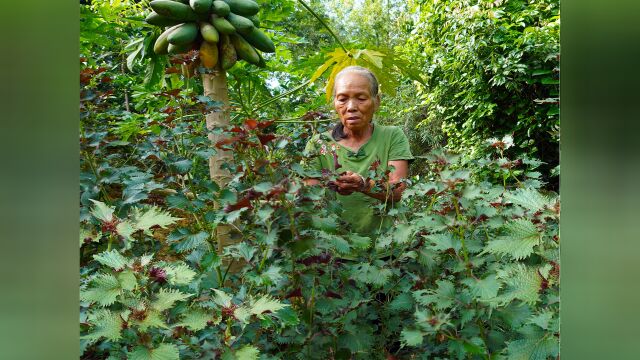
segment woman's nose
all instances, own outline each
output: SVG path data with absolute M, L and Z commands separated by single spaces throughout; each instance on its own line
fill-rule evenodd
M 356 101 L 352 99 L 348 100 L 347 99 L 346 107 L 347 111 L 352 111 L 357 110 Z

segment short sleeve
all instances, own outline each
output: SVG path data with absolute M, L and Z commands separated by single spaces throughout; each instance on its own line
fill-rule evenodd
M 394 127 L 391 135 L 391 139 L 388 160 L 392 161 L 395 160 L 407 160 L 411 162 L 415 159 L 412 154 L 410 148 L 409 142 L 407 137 L 404 133 L 400 127 Z

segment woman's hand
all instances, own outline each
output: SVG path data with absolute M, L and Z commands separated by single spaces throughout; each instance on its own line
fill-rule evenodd
M 362 177 L 358 174 L 350 171 L 347 171 L 336 179 L 335 183 L 337 186 L 337 192 L 342 195 L 349 195 L 355 192 L 362 191 L 365 185 Z

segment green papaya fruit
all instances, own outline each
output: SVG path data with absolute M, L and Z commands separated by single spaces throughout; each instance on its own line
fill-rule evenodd
M 173 27 L 166 29 L 156 40 L 154 44 L 154 52 L 159 55 L 164 55 L 168 54 L 168 47 L 169 45 L 168 36 L 172 31 L 176 29 L 177 26 L 173 26 Z
M 229 35 L 231 42 L 233 45 L 239 58 L 248 62 L 252 64 L 260 64 L 260 58 L 258 54 L 251 44 L 250 44 L 239 35 L 236 34 Z
M 216 14 L 222 17 L 223 17 L 227 16 L 230 12 L 231 11 L 229 5 L 223 1 L 219 0 L 214 0 L 212 4 L 212 11 Z
M 248 19 L 251 20 L 254 25 L 254 27 L 259 27 L 260 25 L 260 21 L 257 15 L 250 15 L 252 16 L 247 16 Z
M 208 14 L 211 8 L 212 4 L 212 0 L 190 0 L 189 3 L 191 8 L 198 14 Z
M 167 50 L 169 54 L 178 54 L 185 53 L 192 49 L 193 45 L 193 43 L 181 44 L 175 44 L 169 43 L 168 48 Z
M 197 19 L 197 15 L 190 6 L 179 2 L 168 0 L 152 0 L 149 4 L 154 11 L 160 15 L 166 17 L 184 22 L 193 21 Z
M 225 70 L 229 69 L 234 66 L 237 61 L 237 54 L 235 49 L 228 35 L 222 33 L 220 37 L 219 48 L 219 60 L 223 69 Z
M 258 67 L 262 68 L 266 68 L 266 62 L 260 53 L 258 53 L 258 55 L 260 59 L 257 65 Z
M 246 34 L 241 34 L 242 37 L 253 46 L 258 49 L 264 52 L 271 53 L 275 52 L 275 46 L 271 39 L 263 32 L 257 28 L 254 27 L 250 33 Z
M 234 26 L 228 21 L 224 18 L 216 16 L 217 15 L 212 15 L 211 18 L 211 22 L 218 31 L 219 33 L 226 34 L 231 34 L 236 32 L 236 30 Z
M 233 25 L 237 32 L 244 34 L 250 33 L 254 26 L 252 21 L 242 16 L 237 15 L 232 12 L 226 17 L 229 22 Z
M 200 22 L 200 32 L 204 40 L 211 43 L 217 43 L 219 40 L 219 34 L 215 27 L 211 24 L 207 22 Z
M 196 38 L 198 34 L 198 27 L 196 23 L 191 22 L 178 25 L 176 29 L 171 32 L 168 36 L 168 40 L 170 43 L 178 45 L 183 44 L 187 44 L 193 42 Z
M 232 12 L 236 14 L 247 16 L 256 15 L 259 11 L 259 5 L 255 1 L 249 0 L 224 0 L 224 2 L 228 4 Z
M 170 26 L 176 25 L 182 22 L 182 21 L 177 20 L 160 15 L 154 11 L 150 12 L 145 19 L 145 21 L 149 24 L 161 27 Z

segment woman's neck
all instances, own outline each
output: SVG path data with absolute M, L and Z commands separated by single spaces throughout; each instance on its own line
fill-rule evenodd
M 346 139 L 353 143 L 360 143 L 365 141 L 371 137 L 373 130 L 373 126 L 370 122 L 369 125 L 365 128 L 360 131 L 353 131 L 347 128 L 344 128 L 344 132 L 346 136 L 347 135 Z

